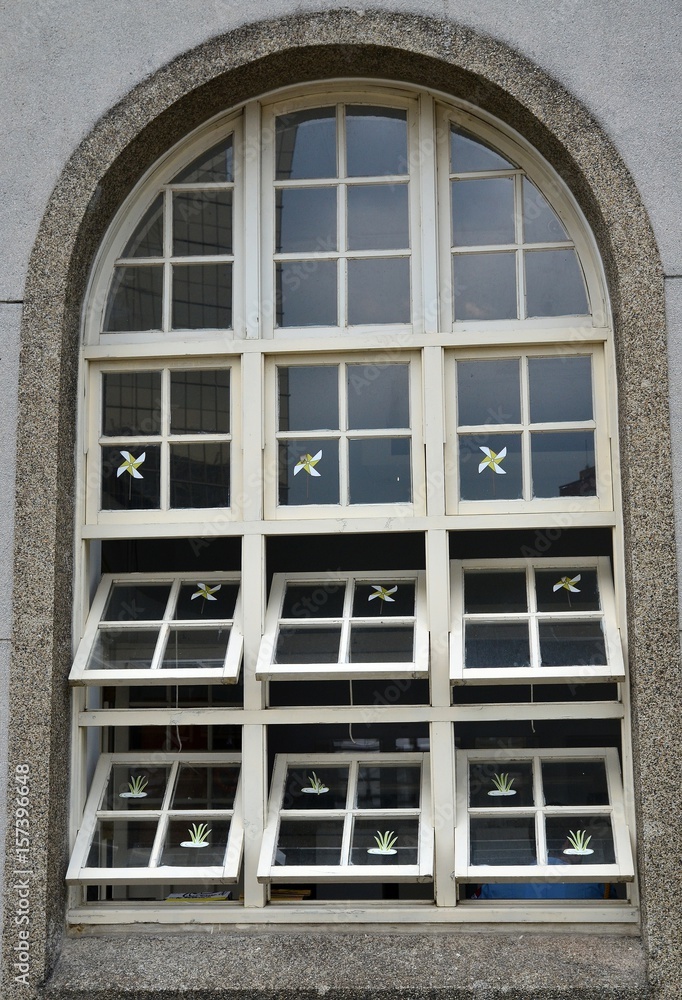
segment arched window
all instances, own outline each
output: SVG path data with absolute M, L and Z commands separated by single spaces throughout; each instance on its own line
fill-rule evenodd
M 622 554 L 611 333 L 601 266 L 589 231 L 566 186 L 523 140 L 489 117 L 428 92 L 355 82 L 263 98 L 208 124 L 169 153 L 139 184 L 114 220 L 94 267 L 84 314 L 82 444 L 82 590 L 98 578 L 76 624 L 80 641 L 71 676 L 81 738 L 76 774 L 83 812 L 68 874 L 78 914 L 188 919 L 277 922 L 308 912 L 334 920 L 340 904 L 366 921 L 406 919 L 529 920 L 538 900 L 564 922 L 566 899 L 590 900 L 580 919 L 625 919 L 633 868 L 626 801 L 629 733 L 620 690 L 625 681 Z M 522 907 L 495 908 L 500 898 L 523 900 Z

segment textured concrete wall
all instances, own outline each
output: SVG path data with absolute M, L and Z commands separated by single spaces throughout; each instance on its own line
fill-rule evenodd
M 669 284 L 668 319 L 673 378 L 682 372 L 680 296 L 674 293 L 682 267 L 675 236 L 682 194 L 673 180 L 680 157 L 679 95 L 675 93 L 680 20 L 672 4 L 541 2 L 374 3 L 375 14 L 356 6 L 338 16 L 300 16 L 300 11 L 332 9 L 330 4 L 271 2 L 263 16 L 298 13 L 297 19 L 236 32 L 154 72 L 182 52 L 258 16 L 257 10 L 236 4 L 169 0 L 16 4 L 3 10 L 6 135 L 1 191 L 0 301 L 25 301 L 22 347 L 20 477 L 16 563 L 21 598 L 15 617 L 10 764 L 30 757 L 35 779 L 35 953 L 30 992 L 7 981 L 7 997 L 37 995 L 59 952 L 62 922 L 67 726 L 65 676 L 69 655 L 74 378 L 79 304 L 90 259 L 110 215 L 141 171 L 186 130 L 227 104 L 287 82 L 356 72 L 419 81 L 465 96 L 517 126 L 563 174 L 590 219 L 606 262 L 616 313 L 623 451 L 629 458 L 625 482 L 631 627 L 640 831 L 640 867 L 645 893 L 645 951 L 651 962 L 651 981 L 672 1000 L 680 977 L 679 863 L 670 821 L 679 807 L 679 652 L 675 637 L 670 459 L 662 282 Z M 640 946 L 631 945 L 634 967 L 608 988 L 609 955 L 625 954 L 630 945 L 601 938 L 582 972 L 574 960 L 581 944 L 564 937 L 537 975 L 528 977 L 505 997 L 647 996 Z M 65 950 L 51 988 L 56 996 L 95 995 L 84 977 L 97 963 L 103 945 L 94 938 Z M 462 993 L 438 981 L 434 995 L 469 996 L 476 988 L 476 966 L 470 961 L 462 972 Z M 153 995 L 170 962 L 146 963 L 148 976 L 138 995 Z M 253 940 L 240 957 L 254 969 L 269 969 Z M 535 948 L 529 940 L 507 961 L 531 968 Z M 682 414 L 673 409 L 674 443 L 682 436 Z M 11 484 L 12 469 L 2 465 L 0 495 Z M 662 274 L 644 209 L 648 212 L 664 265 Z M 11 367 L 2 389 L 11 405 L 14 381 Z M 371 981 L 369 962 L 349 996 L 360 996 L 362 975 Z M 10 327 L 19 307 L 0 304 Z M 469 25 L 491 36 L 489 41 L 458 26 Z M 113 947 L 109 951 L 112 971 L 122 960 Z M 407 979 L 394 988 L 415 996 Z M 417 942 L 410 953 L 416 963 L 424 950 Z M 411 9 L 440 20 L 406 17 Z M 196 995 L 210 989 L 208 970 Z M 449 942 L 448 961 L 455 959 L 456 940 Z M 292 986 L 282 979 L 280 996 Z

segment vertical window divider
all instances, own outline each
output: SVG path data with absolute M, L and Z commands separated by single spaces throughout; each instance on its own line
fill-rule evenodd
M 524 175 L 521 171 L 517 171 L 514 176 L 514 201 L 516 249 L 516 263 L 518 298 L 517 303 L 517 315 L 519 319 L 525 319 L 527 314 L 525 283 L 525 265 L 523 245 L 524 241 L 523 222 L 523 183 Z
M 247 339 L 257 339 L 266 325 L 271 329 L 274 324 L 274 271 L 269 281 L 262 281 L 259 212 L 246 211 L 246 205 L 258 206 L 260 202 L 261 170 L 261 160 L 273 165 L 271 146 L 264 146 L 261 158 L 261 105 L 256 101 L 247 103 L 244 110 L 243 131 L 240 135 L 242 149 L 235 149 L 234 161 L 235 181 L 234 191 L 243 190 L 243 201 L 238 215 L 243 222 L 243 267 L 239 267 L 235 246 L 235 256 L 233 286 L 243 288 L 245 327 L 244 334 Z M 271 314 L 264 325 L 261 310 L 268 301 L 271 305 Z M 263 198 L 274 198 L 273 184 L 265 184 Z M 272 212 L 263 211 L 263 219 L 272 226 Z M 268 254 L 266 266 L 273 270 L 272 258 Z M 265 246 L 275 245 L 267 243 L 267 233 L 263 232 Z M 239 334 L 233 320 L 235 335 Z M 265 293 L 261 304 L 261 289 Z M 241 176 L 242 184 L 237 183 Z
M 521 354 L 519 361 L 520 368 L 521 420 L 522 429 L 521 433 L 522 443 L 522 494 L 524 501 L 528 502 L 533 499 L 532 465 L 531 447 L 532 441 L 530 427 L 530 398 L 528 368 L 528 358 L 526 354 Z
M 533 775 L 533 791 L 536 808 L 535 818 L 536 836 L 536 855 L 539 865 L 548 865 L 548 859 L 545 817 L 545 805 L 541 769 L 541 761 L 538 755 L 532 759 Z
M 527 604 L 529 613 L 528 617 L 531 666 L 540 667 L 541 663 L 541 658 L 539 634 L 539 623 L 537 611 L 537 597 L 535 583 L 535 570 L 527 563 L 526 570 Z
M 165 511 L 170 510 L 170 446 L 169 439 L 171 430 L 170 370 L 166 367 L 161 370 L 161 393 L 160 406 L 161 410 L 160 471 L 160 510 Z
M 423 418 L 423 437 L 425 448 L 426 476 L 424 476 L 426 513 L 430 516 L 440 516 L 445 514 L 445 469 L 444 454 L 445 432 L 445 409 L 443 375 L 443 349 L 438 346 L 427 346 L 423 349 L 422 368 L 423 389 L 421 395 Z M 413 500 L 416 506 L 417 483 L 413 482 Z M 413 448 L 415 452 L 418 442 L 414 441 Z M 411 415 L 411 421 L 414 426 L 414 415 Z
M 341 329 L 347 328 L 349 307 L 348 298 L 348 259 L 345 255 L 347 251 L 347 213 L 348 195 L 346 145 L 346 129 L 345 106 L 337 103 L 336 110 L 337 134 L 337 239 L 337 318 L 338 324 Z
M 351 577 L 346 583 L 346 591 L 344 597 L 344 604 L 341 621 L 341 632 L 339 648 L 339 662 L 343 664 L 350 664 L 350 643 L 351 621 L 355 588 L 355 577 Z M 350 682 L 352 686 L 352 678 Z
M 435 853 L 434 866 L 435 901 L 437 907 L 454 907 L 457 903 L 457 886 L 454 877 L 455 865 L 455 851 L 462 848 L 460 828 L 456 822 L 456 805 L 458 795 L 467 795 L 466 784 L 462 790 L 457 788 L 457 783 L 452 722 L 443 721 L 430 723 L 430 752 L 422 765 L 430 770 L 430 780 L 423 783 L 424 794 L 428 796 L 428 801 L 423 801 L 424 816 L 433 821 L 433 832 Z M 431 802 L 431 787 L 434 793 L 433 806 Z M 466 800 L 463 808 L 466 815 Z M 423 857 L 420 851 L 420 865 Z
M 340 861 L 341 865 L 349 865 L 351 852 L 355 818 L 356 793 L 358 781 L 359 762 L 355 760 L 350 763 L 348 779 L 346 806 L 346 812 L 342 834 L 341 857 Z
M 339 499 L 341 504 L 348 505 L 350 501 L 350 475 L 349 471 L 350 455 L 348 416 L 348 366 L 344 361 L 337 364 L 339 384 L 338 396 L 339 408 Z
M 167 334 L 172 328 L 172 265 L 170 261 L 173 245 L 173 192 L 166 186 L 164 190 L 163 214 L 164 220 L 164 233 L 163 246 L 164 252 L 163 275 L 162 310 L 162 331 Z

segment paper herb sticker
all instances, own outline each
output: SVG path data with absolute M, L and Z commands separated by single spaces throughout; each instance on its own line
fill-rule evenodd
M 578 574 L 572 579 L 567 576 L 563 576 L 553 587 L 553 592 L 556 592 L 562 588 L 570 593 L 579 593 L 581 590 L 574 585 L 581 580 L 581 574 Z
M 294 468 L 294 477 L 302 470 L 309 475 L 315 477 L 320 477 L 321 475 L 315 468 L 322 456 L 322 450 L 319 450 L 313 457 L 308 453 L 301 456 L 299 461 Z
M 196 584 L 198 590 L 191 595 L 191 600 L 200 597 L 210 601 L 218 601 L 214 594 L 221 589 L 221 585 L 216 585 L 215 588 L 200 582 Z
M 499 467 L 506 455 L 507 451 L 506 447 L 502 448 L 500 452 L 496 453 L 486 446 L 478 446 L 486 457 L 480 463 L 478 469 L 479 474 L 483 472 L 486 467 L 491 468 L 494 473 L 501 474 L 506 474 L 505 470 Z
M 138 458 L 134 458 L 130 452 L 126 451 L 119 451 L 125 460 L 121 466 L 117 469 L 117 478 L 121 476 L 124 472 L 128 472 L 133 478 L 140 479 L 144 478 L 138 470 L 140 465 L 145 461 L 146 453 L 144 453 Z
M 386 588 L 380 585 L 372 585 L 374 592 L 369 595 L 368 600 L 369 602 L 373 599 L 378 598 L 383 601 L 390 602 L 394 602 L 394 598 L 389 595 L 396 593 L 398 588 L 397 585 L 389 589 Z

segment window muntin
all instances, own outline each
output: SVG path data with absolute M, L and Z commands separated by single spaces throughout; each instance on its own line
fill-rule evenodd
M 624 669 L 609 560 L 605 556 L 597 559 L 555 560 L 469 560 L 451 563 L 452 619 L 450 658 L 450 674 L 452 682 L 507 683 L 524 680 L 585 682 L 623 679 Z
M 276 755 L 266 827 L 263 837 L 258 873 L 259 881 L 274 882 L 372 881 L 376 882 L 429 881 L 433 872 L 433 825 L 431 817 L 429 755 L 414 753 L 361 755 L 362 754 Z
M 67 874 L 68 883 L 117 884 L 126 883 L 175 884 L 228 883 L 238 880 L 243 846 L 243 824 L 240 779 L 241 756 L 237 754 L 121 754 L 102 754 L 99 760 Z
M 383 573 L 337 573 L 323 577 L 300 573 L 275 575 L 267 611 L 265 630 L 255 675 L 259 679 L 367 679 L 383 677 L 428 677 L 428 636 L 425 624 L 424 572 L 389 572 Z
M 634 876 L 633 858 L 624 813 L 623 794 L 617 749 L 566 749 L 457 751 L 456 878 L 463 882 L 545 881 L 564 882 L 631 881 Z M 582 832 L 585 849 L 575 849 Z
M 210 682 L 236 682 L 239 673 L 243 644 L 240 623 L 239 574 L 209 573 L 200 576 L 152 574 L 103 575 L 69 676 L 72 683 L 94 685 L 164 684 L 168 683 L 195 684 Z

